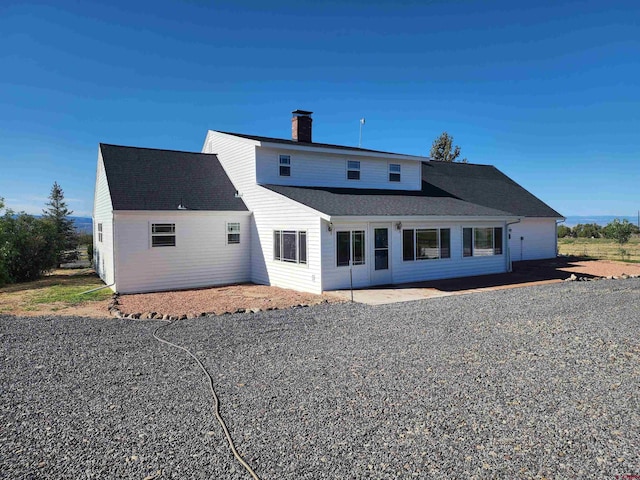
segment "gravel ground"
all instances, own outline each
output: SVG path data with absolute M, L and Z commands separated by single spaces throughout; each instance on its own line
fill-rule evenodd
M 564 283 L 374 307 L 352 304 L 321 305 L 309 308 L 185 320 L 169 326 L 161 335 L 188 347 L 202 359 L 215 380 L 226 421 L 240 451 L 262 479 L 467 478 L 614 478 L 618 475 L 640 475 L 640 279 Z M 228 452 L 222 433 L 210 414 L 211 402 L 200 371 L 182 352 L 157 343 L 151 336 L 158 322 L 75 318 L 22 318 L 0 317 L 0 478 L 249 478 Z

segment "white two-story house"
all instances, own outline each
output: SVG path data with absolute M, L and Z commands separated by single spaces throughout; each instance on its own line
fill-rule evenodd
M 293 111 L 291 140 L 209 130 L 201 154 L 100 144 L 94 213 L 96 268 L 102 279 L 115 290 L 126 293 L 251 282 L 317 293 L 328 290 L 399 283 L 506 272 L 513 261 L 548 258 L 556 256 L 556 222 L 561 215 L 490 165 L 435 162 L 423 157 L 312 142 L 312 112 Z

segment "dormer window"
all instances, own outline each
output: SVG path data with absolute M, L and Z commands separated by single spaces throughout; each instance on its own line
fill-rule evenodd
M 350 180 L 359 180 L 360 178 L 360 161 L 349 161 L 351 160 L 347 161 L 347 179 Z
M 289 155 L 280 155 L 279 158 L 279 175 L 283 177 L 290 177 L 291 175 L 291 159 Z
M 389 181 L 392 182 L 400 182 L 401 180 L 401 165 L 399 164 L 389 164 Z

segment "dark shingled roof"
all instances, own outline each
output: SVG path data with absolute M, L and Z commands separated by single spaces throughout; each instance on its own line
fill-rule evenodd
M 518 216 L 535 217 L 545 217 L 562 218 L 561 214 L 557 212 L 493 166 L 450 162 L 443 162 L 431 161 L 422 163 L 423 192 L 431 194 L 438 194 L 443 192 L 451 196 L 476 204 L 499 209 L 512 213 Z
M 467 202 L 450 196 L 435 196 L 419 191 L 407 191 L 368 189 L 312 187 L 303 187 L 272 185 L 263 186 L 323 213 L 334 216 L 411 216 L 415 215 L 446 216 L 511 216 L 506 212 Z
M 260 136 L 228 132 L 218 131 L 220 133 L 262 142 L 274 143 L 290 145 L 298 145 L 312 147 L 327 148 L 363 152 L 394 155 L 402 155 L 412 157 L 417 157 L 416 155 L 388 152 L 348 146 L 311 142 L 304 142 L 284 139 Z
M 377 215 L 400 216 L 424 215 L 433 216 L 516 216 L 561 218 L 560 214 L 509 178 L 493 166 L 429 161 L 422 164 L 422 191 L 399 191 L 395 190 L 264 185 L 264 187 L 328 215 L 343 216 L 366 216 Z
M 212 211 L 248 211 L 242 199 L 234 197 L 236 190 L 215 155 L 166 150 L 100 144 L 101 151 L 114 210 L 176 210 L 180 202 L 189 210 Z

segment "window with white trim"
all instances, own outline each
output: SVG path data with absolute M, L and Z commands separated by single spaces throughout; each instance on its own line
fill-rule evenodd
M 388 167 L 389 181 L 392 182 L 400 182 L 401 180 L 401 165 L 399 164 L 389 164 Z
M 350 180 L 359 180 L 360 178 L 360 161 L 347 160 L 347 179 Z
M 151 225 L 151 247 L 172 247 L 176 245 L 175 224 L 173 223 L 155 223 Z
M 227 244 L 240 244 L 240 223 L 236 222 L 227 222 Z
M 403 260 L 406 261 L 450 258 L 450 228 L 443 228 L 441 229 L 403 229 Z
M 279 158 L 279 175 L 288 177 L 291 176 L 291 159 L 290 155 L 280 155 Z
M 306 231 L 284 230 L 275 230 L 273 245 L 274 249 L 273 254 L 274 260 L 279 261 L 292 263 L 307 264 L 307 236 Z
M 463 229 L 463 257 L 480 256 L 486 256 L 501 255 L 503 252 L 503 231 L 502 227 L 491 227 L 473 228 L 467 227 Z
M 365 264 L 365 230 L 357 230 L 355 231 L 340 231 L 336 232 L 337 252 L 336 256 L 337 262 L 337 266 L 361 265 Z
M 103 225 L 102 223 L 98 223 L 97 226 L 97 232 L 98 242 L 103 242 Z

